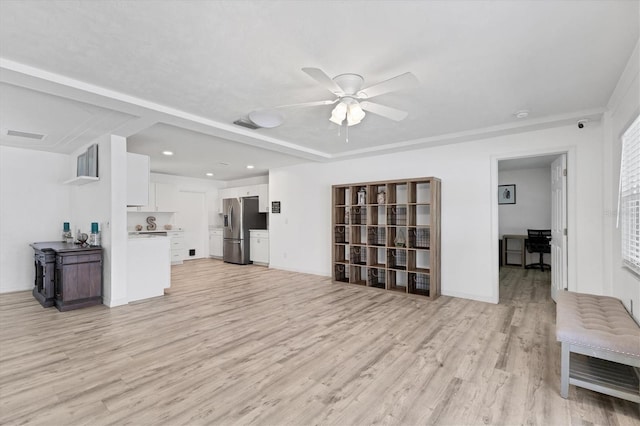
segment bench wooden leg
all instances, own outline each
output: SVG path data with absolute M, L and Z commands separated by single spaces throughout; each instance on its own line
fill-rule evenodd
M 561 386 L 560 393 L 561 397 L 566 399 L 568 396 L 569 385 L 570 363 L 570 344 L 562 341 L 561 348 Z

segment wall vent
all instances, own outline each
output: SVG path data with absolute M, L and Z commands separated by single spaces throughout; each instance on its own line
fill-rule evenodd
M 45 135 L 41 134 L 25 132 L 13 130 L 7 130 L 7 135 L 32 139 L 41 140 L 45 138 Z
M 250 121 L 243 119 L 239 119 L 235 121 L 234 120 L 233 124 L 243 127 L 248 128 L 253 130 L 261 128 L 261 127 Z

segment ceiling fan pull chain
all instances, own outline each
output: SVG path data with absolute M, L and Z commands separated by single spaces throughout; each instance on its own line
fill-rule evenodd
M 349 141 L 349 130 L 348 132 L 349 127 L 347 123 L 345 126 L 346 142 L 347 144 Z

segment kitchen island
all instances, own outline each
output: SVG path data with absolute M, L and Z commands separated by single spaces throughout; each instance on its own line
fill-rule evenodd
M 102 247 L 84 247 L 79 244 L 60 242 L 54 242 L 42 242 L 29 244 L 34 250 L 35 281 L 32 294 L 43 307 L 55 306 L 60 312 L 90 306 L 102 304 Z
M 127 296 L 128 302 L 136 301 L 164 295 L 164 290 L 170 287 L 171 279 L 171 250 L 170 237 L 151 234 L 134 234 L 129 236 L 127 250 Z

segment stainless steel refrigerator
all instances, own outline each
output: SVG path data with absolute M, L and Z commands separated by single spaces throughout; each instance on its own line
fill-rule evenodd
M 223 260 L 228 263 L 245 264 L 250 264 L 249 229 L 266 229 L 266 214 L 258 212 L 258 197 L 246 197 L 241 198 L 223 199 L 223 206 L 224 221 L 223 232 Z

